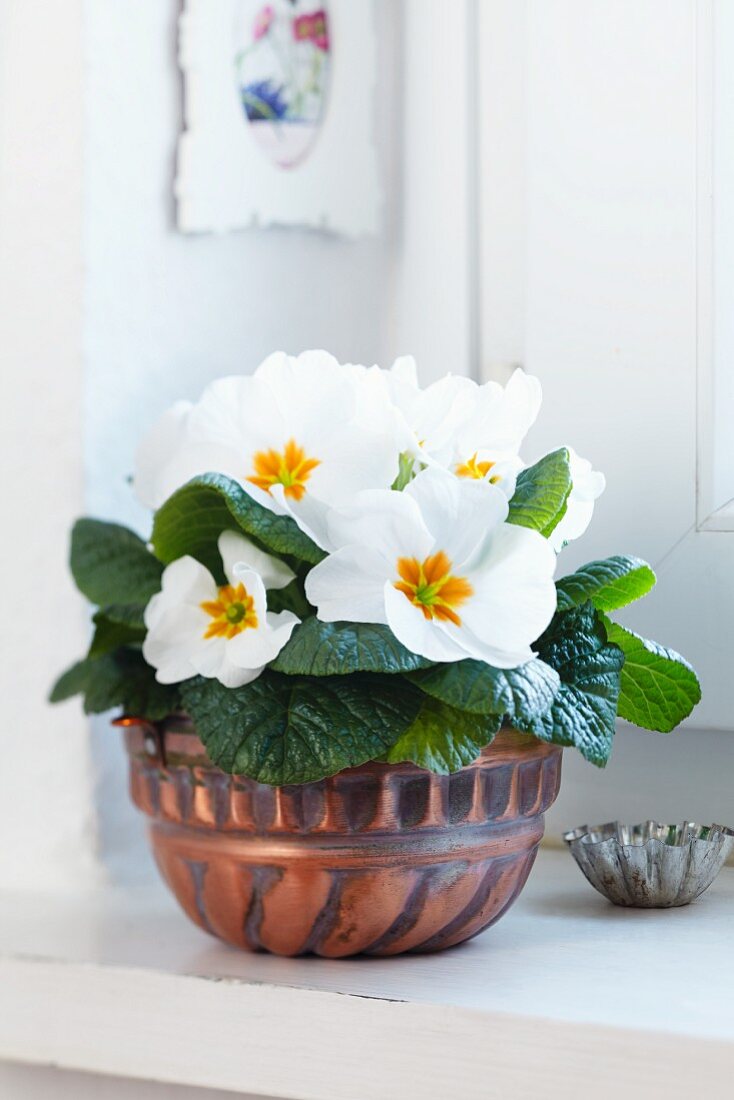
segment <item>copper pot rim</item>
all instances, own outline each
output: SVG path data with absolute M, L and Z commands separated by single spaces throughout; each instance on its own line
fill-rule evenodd
M 156 757 L 165 769 L 170 764 L 213 770 L 228 775 L 208 758 L 205 747 L 196 732 L 193 720 L 186 712 L 175 712 L 158 721 L 135 715 L 123 715 L 112 721 L 112 725 L 127 731 L 126 744 L 129 755 L 144 754 L 149 757 Z M 513 756 L 524 751 L 533 756 L 561 755 L 562 747 L 540 740 L 532 734 L 503 724 L 491 742 L 481 750 L 476 759 L 453 774 L 470 770 L 490 760 Z M 356 766 L 342 769 L 332 775 L 345 776 L 392 773 L 422 775 L 431 774 L 430 769 L 423 768 L 411 762 L 389 763 L 378 760 L 371 760 Z M 140 746 L 135 748 L 133 741 L 135 729 L 140 730 Z M 248 779 L 245 773 L 231 773 L 231 779 Z M 283 786 L 305 786 L 310 780 Z M 153 745 L 146 745 L 146 739 L 152 740 Z

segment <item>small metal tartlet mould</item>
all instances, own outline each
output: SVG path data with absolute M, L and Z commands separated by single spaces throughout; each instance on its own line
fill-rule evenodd
M 616 821 L 594 826 L 585 825 L 565 833 L 563 837 L 580 868 L 593 887 L 616 905 L 643 908 L 664 908 L 687 905 L 709 887 L 734 849 L 734 830 L 718 825 L 705 826 L 691 822 L 669 825 L 649 820 L 641 824 L 626 825 Z

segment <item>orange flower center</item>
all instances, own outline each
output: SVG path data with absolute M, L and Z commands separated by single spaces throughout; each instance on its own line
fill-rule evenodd
M 466 462 L 457 466 L 456 471 L 457 476 L 478 479 L 484 479 L 495 463 L 491 461 L 477 461 L 477 453 L 475 452 Z M 494 476 L 488 480 L 494 484 L 500 480 L 499 476 Z
M 239 583 L 236 587 L 229 585 L 220 587 L 217 600 L 202 602 L 200 607 L 212 618 L 204 634 L 204 638 L 220 637 L 231 639 L 246 629 L 258 627 L 258 618 L 254 606 L 254 599 L 248 593 L 243 584 Z
M 255 473 L 246 480 L 269 493 L 273 485 L 280 484 L 284 486 L 286 496 L 300 501 L 306 491 L 306 483 L 314 469 L 321 463 L 319 459 L 307 457 L 305 450 L 291 438 L 286 444 L 282 452 L 272 449 L 255 453 L 253 460 Z
M 451 561 L 442 550 L 428 557 L 421 563 L 415 558 L 398 558 L 397 570 L 401 579 L 394 583 L 394 587 L 403 593 L 415 606 L 419 607 L 427 620 L 437 619 L 450 622 L 457 626 L 461 626 L 461 620 L 455 609 L 473 595 L 473 588 L 466 578 L 451 575 Z

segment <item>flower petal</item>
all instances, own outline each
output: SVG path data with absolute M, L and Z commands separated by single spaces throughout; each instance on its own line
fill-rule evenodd
M 527 653 L 532 642 L 540 636 L 550 622 L 556 607 L 556 593 L 553 578 L 555 567 L 555 555 L 547 540 L 537 532 L 508 524 L 504 524 L 490 535 L 480 554 L 472 562 L 467 577 L 475 593 L 461 608 L 461 629 L 446 623 L 446 630 L 454 639 L 466 639 L 466 646 L 474 645 L 469 635 L 473 635 L 481 645 L 489 647 L 495 655 L 503 653 L 508 656 L 499 667 L 515 667 L 517 654 Z
M 226 655 L 232 665 L 243 668 L 262 668 L 275 658 L 289 639 L 294 629 L 301 622 L 294 614 L 288 611 L 277 613 L 268 613 L 264 622 L 255 629 L 245 630 L 226 642 Z
M 461 641 L 466 649 L 467 655 L 484 662 L 496 668 L 513 669 L 525 664 L 536 657 L 530 643 L 513 650 L 489 645 L 480 639 L 464 624 L 461 633 Z M 447 633 L 451 633 L 451 624 L 446 624 Z
M 355 496 L 350 505 L 330 511 L 328 524 L 330 543 L 337 547 L 352 545 L 368 548 L 380 554 L 388 570 L 383 579 L 391 575 L 398 558 L 406 555 L 422 558 L 430 553 L 434 541 L 422 517 L 417 503 L 409 493 L 390 490 L 364 490 Z
M 385 373 L 387 376 L 390 384 L 397 382 L 402 385 L 408 385 L 414 389 L 418 389 L 418 385 L 417 366 L 415 358 L 411 355 L 403 355 L 395 358 L 391 367 Z
M 147 663 L 156 669 L 156 679 L 162 683 L 176 683 L 194 676 L 198 668 L 192 663 L 192 656 L 202 643 L 208 617 L 201 609 L 187 604 L 179 604 L 168 608 L 158 616 L 154 626 L 150 627 L 143 643 L 142 652 Z
M 267 599 L 265 587 L 261 576 L 254 570 L 246 566 L 238 564 L 235 568 L 235 579 L 237 583 L 242 583 L 247 593 L 253 600 L 254 611 L 260 624 L 264 622 L 267 609 Z
M 389 490 L 398 473 L 399 463 L 399 446 L 390 430 L 371 430 L 341 421 L 342 411 L 335 407 L 329 414 L 332 418 L 339 418 L 338 424 L 327 429 L 325 425 L 325 410 L 321 410 L 322 421 L 317 431 L 310 436 L 304 432 L 304 443 L 308 453 L 320 458 L 319 464 L 310 475 L 306 490 L 335 508 L 351 500 L 355 493 L 370 488 Z
M 568 499 L 566 512 L 560 522 L 551 534 L 549 541 L 555 551 L 560 552 L 564 545 L 584 534 L 592 519 L 595 501 L 604 491 L 606 484 L 604 474 L 593 470 L 590 462 L 578 456 L 574 450 L 568 447 L 569 454 L 572 488 Z
M 504 415 L 508 424 L 514 425 L 517 433 L 510 443 L 505 446 L 509 450 L 518 450 L 525 436 L 536 420 L 542 403 L 542 387 L 538 378 L 528 374 L 521 368 L 517 368 L 506 385 L 504 391 Z
M 154 628 L 167 611 L 184 604 L 198 606 L 202 601 L 215 599 L 218 591 L 217 586 L 209 570 L 194 558 L 187 555 L 168 565 L 163 571 L 161 592 L 153 596 L 147 605 L 144 616 L 145 624 L 149 631 Z
M 339 420 L 331 422 L 331 428 L 353 419 L 356 409 L 356 394 L 353 378 L 330 353 L 322 350 L 311 350 L 294 357 L 281 352 L 271 354 L 259 365 L 253 377 L 262 385 L 266 386 L 278 408 L 281 420 L 289 426 L 290 434 L 303 435 L 311 442 L 317 441 L 325 426 L 324 408 L 339 409 Z
M 539 380 L 518 367 L 504 388 L 493 381 L 478 387 L 477 397 L 472 413 L 460 426 L 455 436 L 455 459 L 460 463 L 466 462 L 469 457 L 479 451 L 518 453 L 527 433 L 537 417 L 542 398 L 542 392 Z
M 346 621 L 383 624 L 387 622 L 383 597 L 386 569 L 384 557 L 372 548 L 350 546 L 339 549 L 313 568 L 306 577 L 305 588 L 307 598 L 317 609 L 317 617 L 324 622 Z
M 508 498 L 497 488 L 485 481 L 459 478 L 439 468 L 429 468 L 420 473 L 405 489 L 404 495 L 416 502 L 424 522 L 434 539 L 434 548 L 443 550 L 451 560 L 455 569 L 459 569 L 490 531 L 502 524 L 508 513 Z
M 464 423 L 471 418 L 476 407 L 479 389 L 474 381 L 466 377 L 448 374 L 421 392 L 405 411 L 419 446 L 419 454 L 447 464 L 450 460 L 456 434 Z
M 312 493 L 306 492 L 298 502 L 286 496 L 284 485 L 274 485 L 271 490 L 271 497 L 276 501 L 277 509 L 283 514 L 290 515 L 300 529 L 322 549 L 327 550 L 334 548 L 329 533 L 329 521 L 330 507 L 315 497 Z
M 238 473 L 231 476 L 247 477 L 250 472 L 249 461 L 252 454 L 268 445 L 273 435 L 277 437 L 287 430 L 278 403 L 269 387 L 256 376 L 233 376 L 217 379 L 208 386 L 191 412 L 188 424 L 188 438 L 191 444 L 215 445 L 227 449 L 238 456 Z
M 197 649 L 192 658 L 192 662 L 199 674 L 208 678 L 215 678 L 226 687 L 233 688 L 239 687 L 256 679 L 262 671 L 262 667 L 246 667 L 231 660 L 229 647 L 231 643 L 220 637 L 208 639 L 203 647 Z
M 242 534 L 231 530 L 221 533 L 218 542 L 218 548 L 223 561 L 224 571 L 231 584 L 240 579 L 239 574 L 235 579 L 235 567 L 241 566 L 254 571 L 261 577 L 266 589 L 280 589 L 285 587 L 294 579 L 295 574 L 286 564 L 275 557 L 261 550 Z

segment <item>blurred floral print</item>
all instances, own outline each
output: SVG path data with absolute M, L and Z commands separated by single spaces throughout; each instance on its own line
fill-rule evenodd
M 274 164 L 283 168 L 293 168 L 303 161 L 312 149 L 324 117 L 329 81 L 331 43 L 329 17 L 325 2 L 314 7 L 314 0 L 278 0 L 264 5 L 243 0 L 239 8 L 236 31 L 238 48 L 235 55 L 237 87 L 245 120 L 250 126 L 257 145 Z

